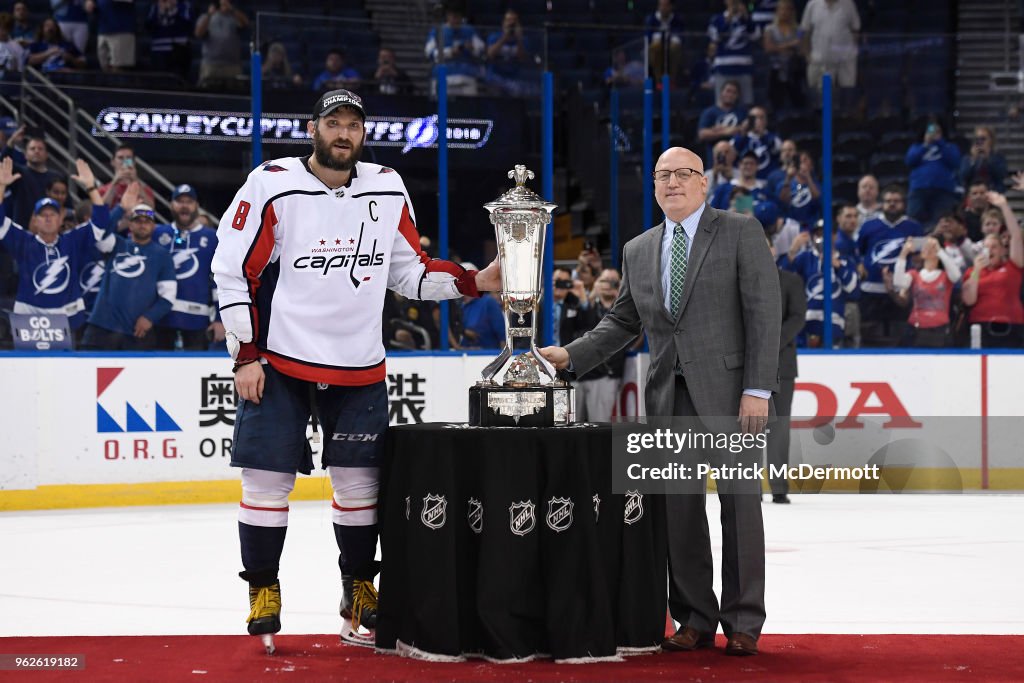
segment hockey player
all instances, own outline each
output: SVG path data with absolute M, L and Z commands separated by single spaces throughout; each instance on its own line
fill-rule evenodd
M 433 260 L 421 251 L 411 203 L 401 177 L 390 168 L 359 161 L 365 140 L 365 114 L 361 98 L 345 89 L 322 94 L 306 127 L 313 141 L 313 155 L 270 160 L 252 171 L 220 222 L 213 269 L 239 396 L 231 464 L 241 468 L 242 498 L 238 517 L 243 579 L 249 583 L 248 633 L 262 636 L 269 653 L 273 651 L 272 635 L 280 630 L 281 593 L 277 574 L 288 522 L 288 499 L 298 471 L 309 474 L 314 466 L 305 428 L 311 416 L 325 426 L 322 465 L 328 470 L 334 491 L 332 514 L 342 580 L 342 640 L 372 646 L 374 637 L 359 630 L 375 628 L 377 597 L 374 589 L 378 482 L 383 435 L 389 421 L 381 322 L 386 288 L 413 299 L 452 299 L 500 287 L 500 273 L 495 262 L 479 273 L 443 260 Z
M 170 251 L 174 264 L 177 280 L 177 294 L 171 311 L 156 328 L 157 348 L 174 350 L 178 335 L 181 334 L 183 350 L 206 351 L 211 341 L 224 342 L 224 329 L 218 315 L 214 317 L 215 293 L 211 271 L 211 263 L 217 244 L 216 230 L 201 224 L 196 190 L 191 185 L 183 184 L 173 189 L 171 205 L 173 216 L 172 223 L 157 226 L 154 233 L 156 242 Z
M 39 199 L 35 204 L 31 219 L 35 234 L 6 217 L 0 205 L 0 247 L 9 252 L 18 265 L 19 275 L 18 286 L 13 311 L 17 313 L 64 315 L 68 317 L 70 329 L 75 333 L 85 324 L 86 315 L 81 276 L 86 265 L 94 259 L 96 250 L 107 254 L 115 247 L 115 236 L 105 231 L 108 221 L 108 215 L 95 184 L 93 173 L 87 163 L 78 159 L 75 180 L 88 190 L 94 206 L 93 220 L 61 235 L 62 217 L 58 203 L 50 198 Z M 21 176 L 14 172 L 11 159 L 6 157 L 0 164 L 0 195 Z

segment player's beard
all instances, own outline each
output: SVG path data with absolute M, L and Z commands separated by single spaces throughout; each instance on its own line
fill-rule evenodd
M 333 145 L 325 142 L 322 137 L 318 129 L 314 128 L 313 138 L 314 148 L 314 156 L 318 164 L 322 167 L 337 171 L 350 171 L 360 159 L 363 148 L 363 142 L 352 143 L 349 156 L 346 160 L 337 159 L 333 154 Z

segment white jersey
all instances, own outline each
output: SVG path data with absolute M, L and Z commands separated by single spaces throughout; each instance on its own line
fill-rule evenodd
M 310 171 L 307 158 L 290 157 L 267 162 L 253 170 L 221 220 L 217 233 L 219 242 L 212 264 L 224 327 L 242 343 L 255 341 L 261 355 L 281 373 L 301 379 L 336 385 L 368 385 L 385 379 L 382 315 L 385 292 L 388 287 L 408 298 L 437 300 L 461 297 L 460 286 L 477 294 L 466 270 L 451 262 L 430 259 L 420 248 L 411 202 L 401 177 L 389 167 L 358 162 L 347 185 L 332 190 Z

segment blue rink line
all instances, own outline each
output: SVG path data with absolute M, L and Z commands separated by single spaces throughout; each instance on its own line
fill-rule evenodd
M 927 349 L 905 348 L 864 348 L 860 349 L 798 349 L 798 356 L 853 356 L 898 355 L 971 356 L 1024 355 L 1024 349 Z M 191 351 L 46 351 L 0 351 L 0 358 L 47 357 L 70 358 L 76 357 L 89 358 L 194 358 L 213 357 L 228 360 L 227 354 L 222 351 L 195 352 Z M 487 356 L 496 356 L 497 349 L 480 350 L 434 351 L 397 351 L 388 353 L 387 358 Z M 633 357 L 640 352 L 632 351 L 626 354 Z

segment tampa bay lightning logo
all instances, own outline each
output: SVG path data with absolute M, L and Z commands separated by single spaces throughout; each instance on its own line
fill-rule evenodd
M 811 275 L 806 284 L 805 290 L 806 298 L 810 301 L 819 301 L 823 300 L 824 284 L 824 279 L 822 273 L 816 273 Z M 842 292 L 842 288 L 834 281 L 832 291 L 832 296 L 833 300 L 837 300 Z
M 48 262 L 39 264 L 33 272 L 33 284 L 35 288 L 35 294 L 58 294 L 66 290 L 70 281 L 70 268 L 67 256 L 62 256 Z
M 99 291 L 99 287 L 105 270 L 105 265 L 103 261 L 93 261 L 88 263 L 82 268 L 79 279 L 79 283 L 83 293 L 95 293 Z
M 746 29 L 746 25 L 742 23 L 734 23 L 729 28 L 729 37 L 726 43 L 727 50 L 736 51 L 744 49 L 749 44 L 749 35 Z
M 111 266 L 114 273 L 124 278 L 133 279 L 139 277 L 145 272 L 146 267 L 145 263 L 146 259 L 145 255 L 122 253 L 116 256 L 113 261 Z
M 194 248 L 185 248 L 187 249 L 176 250 L 172 252 L 172 259 L 174 264 L 177 280 L 184 280 L 194 275 L 199 270 L 199 261 L 196 255 L 198 249 Z
M 723 113 L 717 120 L 715 124 L 719 126 L 732 127 L 739 125 L 739 121 L 736 111 L 727 113 Z
M 894 264 L 905 241 L 905 238 L 898 238 L 880 241 L 873 246 L 870 253 L 870 258 L 871 262 L 877 265 L 890 265 Z
M 798 183 L 794 185 L 795 189 L 790 202 L 792 207 L 799 208 L 807 206 L 813 198 L 810 188 L 811 187 Z
M 406 144 L 402 151 L 403 155 L 413 148 L 431 147 L 437 140 L 439 135 L 438 118 L 436 114 L 428 117 L 414 119 L 407 125 L 405 130 Z

